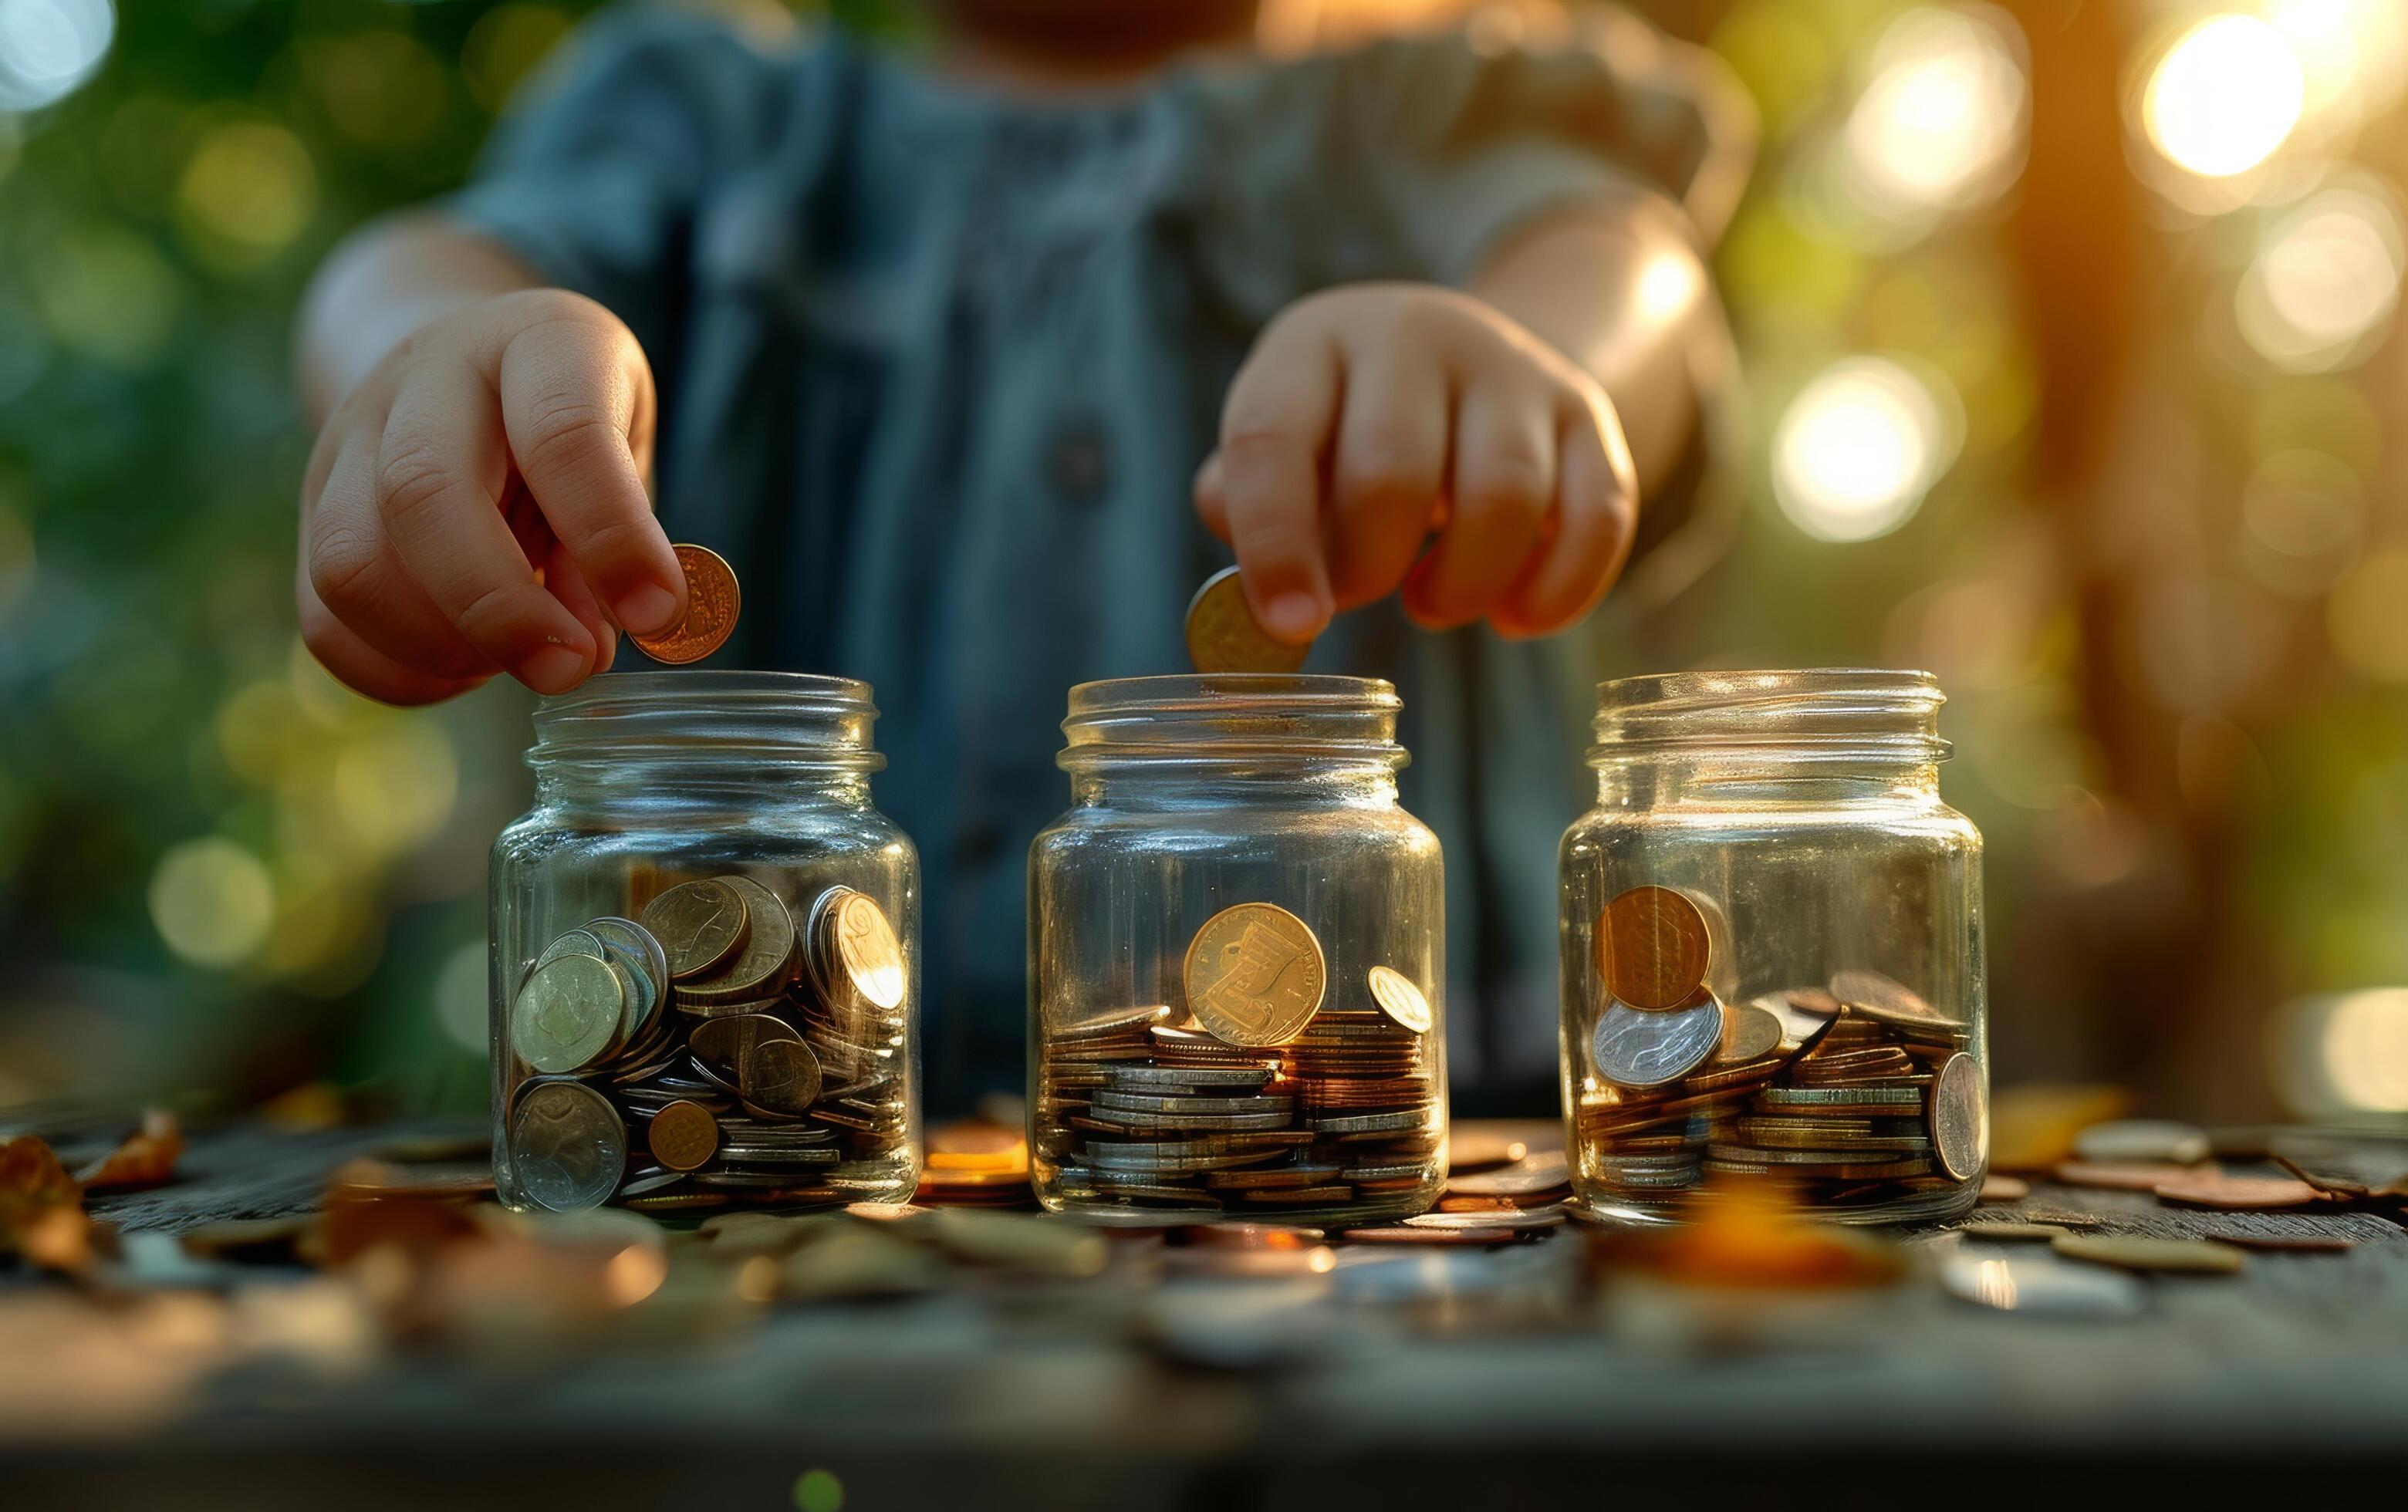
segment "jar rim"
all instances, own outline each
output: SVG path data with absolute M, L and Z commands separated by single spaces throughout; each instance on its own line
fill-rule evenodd
M 652 670 L 598 675 L 569 692 L 538 699 L 533 719 L 537 740 L 527 755 L 531 764 L 687 760 L 718 762 L 735 760 L 870 773 L 884 765 L 869 735 L 877 714 L 868 682 L 810 672 L 713 670 Z
M 1092 763 L 1131 762 L 1205 768 L 1298 762 L 1333 767 L 1402 767 L 1409 758 L 1395 739 L 1395 721 L 1403 701 L 1385 679 L 1331 675 L 1272 673 L 1205 673 L 1101 679 L 1072 686 L 1062 728 L 1068 741 L 1056 763 L 1073 772 Z
M 1704 669 L 1627 677 L 1599 684 L 1589 763 L 1594 766 L 1684 750 L 1730 749 L 1754 751 L 1771 759 L 1859 763 L 1928 763 L 1945 760 L 1951 749 L 1938 735 L 1937 715 L 1945 698 L 1935 675 L 1924 670 L 1843 666 L 1786 669 Z

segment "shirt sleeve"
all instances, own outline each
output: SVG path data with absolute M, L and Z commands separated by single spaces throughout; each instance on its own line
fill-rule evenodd
M 1388 277 L 1463 285 L 1517 228 L 1553 212 L 1581 207 L 1616 207 L 1648 196 L 1678 206 L 1707 245 L 1719 236 L 1743 187 L 1756 136 L 1753 107 L 1728 69 L 1705 50 L 1670 40 L 1626 10 L 1585 5 L 1571 8 L 1492 7 L 1464 31 L 1389 39 L 1351 53 L 1312 59 L 1208 92 L 1212 136 L 1250 145 L 1226 161 L 1215 206 L 1233 239 L 1215 250 L 1258 304 L 1276 283 L 1294 280 L 1275 303 L 1332 283 Z
M 624 320 L 657 363 L 666 355 L 698 208 L 713 182 L 758 157 L 771 136 L 780 61 L 724 26 L 694 13 L 633 7 L 605 14 L 581 27 L 495 128 L 470 184 L 440 207 L 462 223 L 504 244 L 552 282 L 596 299 Z

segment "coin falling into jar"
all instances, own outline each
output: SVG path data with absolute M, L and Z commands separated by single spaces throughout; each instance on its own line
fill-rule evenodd
M 705 659 L 719 649 L 731 635 L 740 612 L 740 592 L 735 572 L 725 560 L 705 547 L 681 543 L 672 548 L 686 577 L 688 609 L 680 621 L 656 635 L 628 636 L 640 651 L 654 661 L 671 664 L 685 664 Z
M 1295 645 L 1276 639 L 1256 620 L 1245 597 L 1239 568 L 1229 566 L 1210 577 L 1192 598 L 1185 619 L 1185 642 L 1193 664 L 1198 673 L 1293 673 L 1302 667 L 1310 650 L 1309 645 Z

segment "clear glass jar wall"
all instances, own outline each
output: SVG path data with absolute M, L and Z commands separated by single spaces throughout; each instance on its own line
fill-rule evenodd
M 1714 1182 L 1769 1182 L 1827 1218 L 1890 1222 L 1958 1214 L 1975 1203 L 1987 1148 L 1986 1003 L 1978 830 L 1939 797 L 1938 684 L 1927 673 L 1843 669 L 1674 675 L 1624 679 L 1601 687 L 1591 763 L 1598 774 L 1598 805 L 1569 828 L 1560 849 L 1563 1075 L 1576 1205 L 1600 1220 L 1646 1222 L 1677 1217 L 1691 1190 Z
M 538 705 L 529 762 L 537 773 L 536 806 L 497 837 L 489 874 L 494 1160 L 498 1196 L 510 1206 L 572 1209 L 610 1202 L 656 1210 L 907 1202 L 916 1188 L 920 1156 L 917 1048 L 919 872 L 913 846 L 870 802 L 872 704 L 867 684 L 834 678 L 747 672 L 610 674 Z
M 1394 739 L 1398 697 L 1386 682 L 1335 677 L 1214 674 L 1089 683 L 1071 690 L 1061 765 L 1070 774 L 1074 806 L 1036 839 L 1030 856 L 1030 1135 L 1035 1190 L 1045 1207 L 1115 1224 L 1177 1223 L 1216 1214 L 1327 1225 L 1371 1223 L 1425 1211 L 1438 1197 L 1445 1163 L 1442 864 L 1437 836 L 1398 806 L 1395 775 L 1408 758 Z

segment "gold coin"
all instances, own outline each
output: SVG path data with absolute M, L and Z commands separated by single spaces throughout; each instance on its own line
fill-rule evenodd
M 1717 1059 L 1724 1063 L 1753 1063 L 1769 1055 L 1779 1047 L 1784 1035 L 1782 1020 L 1765 1008 L 1746 1004 L 1734 1004 L 1727 1006 Z
M 1223 1043 L 1253 1047 L 1279 1046 L 1296 1037 L 1322 1006 L 1327 987 L 1326 962 L 1316 935 L 1298 917 L 1274 905 L 1254 903 L 1236 905 L 1213 916 L 1197 932 L 1184 957 L 1183 975 L 1188 1010 L 1205 1029 Z
M 1373 965 L 1368 973 L 1369 990 L 1375 1001 L 1396 1022 L 1417 1034 L 1427 1034 L 1433 1025 L 1432 1012 L 1426 998 L 1415 983 L 1397 971 L 1384 965 Z
M 644 636 L 629 635 L 629 639 L 651 659 L 669 664 L 684 664 L 702 660 L 719 649 L 731 635 L 740 612 L 740 592 L 732 567 L 715 552 L 699 546 L 679 543 L 672 548 L 685 574 L 689 604 L 684 619 L 661 633 Z
M 1691 900 L 1672 889 L 1644 885 L 1618 894 L 1604 908 L 1597 928 L 1598 966 L 1613 997 L 1633 1008 L 1659 1011 L 1680 1006 L 1693 997 L 1705 979 L 1709 964 L 1709 933 L 1702 914 Z
M 2221 1243 L 2122 1235 L 2065 1234 L 2050 1240 L 2053 1251 L 2069 1257 L 2136 1271 L 2178 1274 L 2232 1274 L 2243 1268 L 2242 1251 Z
M 653 1156 L 663 1166 L 674 1171 L 692 1171 L 708 1163 L 719 1148 L 719 1128 L 716 1119 L 699 1104 L 681 1099 L 664 1105 L 652 1118 L 648 1132 L 648 1145 Z
M 818 1061 L 802 1039 L 765 1039 L 749 1046 L 738 1068 L 739 1086 L 747 1101 L 775 1112 L 797 1114 L 807 1112 L 819 1094 L 822 1077 Z
M 641 924 L 659 940 L 667 957 L 672 979 L 681 981 L 709 972 L 723 963 L 745 943 L 750 932 L 748 914 L 740 895 L 722 880 L 698 878 L 669 889 L 649 903 L 641 913 Z
M 1961 1052 L 1953 1054 L 1942 1068 L 1934 1083 L 1928 1116 L 1932 1143 L 1947 1174 L 1960 1180 L 1971 1180 L 1981 1175 L 1988 1152 L 1988 1125 L 1985 1081 L 1981 1065 L 1971 1055 Z
M 716 879 L 738 897 L 749 927 L 743 945 L 706 978 L 685 983 L 684 993 L 693 1003 L 725 1004 L 771 995 L 793 964 L 796 940 L 791 915 L 781 901 L 765 886 L 747 877 L 732 876 Z
M 883 909 L 867 895 L 849 890 L 832 906 L 832 925 L 838 953 L 850 982 L 862 997 L 882 1009 L 895 1009 L 903 1002 L 907 984 L 900 943 Z
M 553 1074 L 578 1070 L 593 1063 L 616 1038 L 624 1007 L 623 979 L 609 963 L 593 956 L 563 955 L 531 972 L 513 1004 L 510 1018 L 510 1044 L 521 1060 L 539 1073 Z
M 1302 667 L 1311 648 L 1278 641 L 1259 624 L 1245 598 L 1238 567 L 1229 567 L 1211 575 L 1198 590 L 1187 609 L 1184 636 L 1193 665 L 1198 673 L 1292 673 Z

